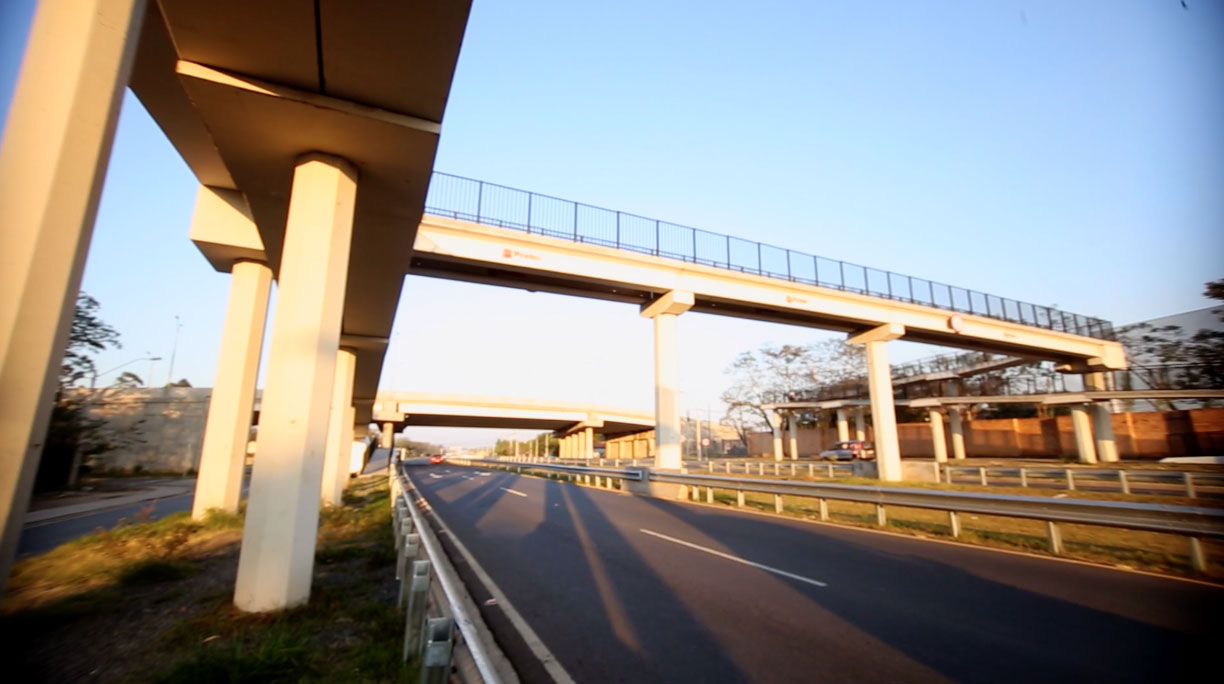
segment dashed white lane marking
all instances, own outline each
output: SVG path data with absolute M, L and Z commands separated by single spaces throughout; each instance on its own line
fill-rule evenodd
M 436 473 L 429 473 L 430 477 L 434 479 L 439 479 L 443 476 Z
M 499 487 L 500 490 L 523 497 L 527 497 L 527 494 L 513 489 L 503 487 Z
M 713 549 L 672 537 L 651 530 L 639 528 L 640 532 L 674 543 L 726 559 L 735 562 L 757 568 L 775 574 L 811 584 L 820 587 L 828 587 L 826 583 L 769 566 L 751 561 Z

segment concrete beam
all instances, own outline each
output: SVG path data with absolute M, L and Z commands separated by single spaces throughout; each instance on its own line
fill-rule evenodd
M 869 342 L 885 342 L 900 338 L 905 335 L 906 330 L 904 325 L 893 323 L 888 323 L 870 329 L 852 334 L 847 339 L 847 344 L 865 344 Z
M 677 290 L 672 290 L 641 306 L 641 315 L 650 319 L 662 314 L 678 315 L 686 312 L 692 308 L 695 302 L 695 298 L 692 292 Z
M 412 130 L 439 135 L 441 130 L 441 124 L 425 119 L 299 89 L 213 68 L 186 60 L 178 60 L 174 71 L 181 76 L 209 82 L 270 97 L 292 101 L 316 108 L 330 110 L 350 116 L 355 116 Z

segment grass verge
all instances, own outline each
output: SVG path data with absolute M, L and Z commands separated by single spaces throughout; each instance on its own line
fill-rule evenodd
M 147 523 L 133 522 L 85 537 L 17 564 L 0 609 L 0 624 L 7 636 L 4 649 L 19 681 L 72 681 L 189 683 L 198 682 L 391 682 L 415 680 L 414 673 L 400 663 L 404 621 L 395 604 L 394 553 L 386 478 L 359 479 L 345 492 L 345 505 L 321 511 L 311 598 L 307 605 L 279 612 L 260 614 L 241 613 L 231 604 L 243 518 L 216 514 L 199 523 L 182 514 Z

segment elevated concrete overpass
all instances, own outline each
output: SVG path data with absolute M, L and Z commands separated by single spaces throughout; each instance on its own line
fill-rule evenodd
M 378 395 L 373 407 L 374 422 L 399 426 L 420 426 L 549 430 L 558 435 L 565 435 L 586 428 L 592 428 L 606 435 L 616 436 L 652 430 L 654 426 L 653 412 L 600 406 L 590 404 L 513 398 L 402 392 L 383 392 Z
M 655 426 L 655 416 L 651 412 L 586 404 L 500 397 L 487 397 L 422 393 L 388 392 L 379 394 L 373 409 L 374 421 L 382 423 L 384 446 L 390 446 L 390 435 L 406 426 L 458 427 L 547 430 L 557 435 L 561 458 L 594 458 L 594 433 L 598 431 L 609 438 L 653 430 Z
M 234 273 L 196 497 L 196 516 L 211 506 L 236 511 L 242 474 L 241 448 L 249 424 L 271 279 L 279 281 L 260 422 L 260 458 L 252 479 L 234 603 L 255 612 L 300 604 L 309 597 L 318 506 L 339 500 L 344 458 L 323 459 L 351 441 L 352 425 L 369 419 L 391 325 L 429 181 L 450 86 L 469 11 L 469 1 L 273 0 L 39 0 L 0 150 L 0 251 L 5 256 L 0 281 L 0 496 L 3 506 L 0 576 L 7 577 L 43 441 L 124 88 L 129 84 L 201 183 L 190 235 L 217 269 Z
M 690 310 L 842 331 L 867 348 L 869 384 L 883 479 L 900 478 L 886 342 L 898 338 L 1058 361 L 1076 373 L 1125 367 L 1125 360 L 1105 321 L 660 222 L 636 217 L 469 180 L 475 211 L 423 217 L 426 195 L 449 190 L 430 173 L 470 3 L 249 0 L 41 0 L 0 151 L 0 250 L 6 260 L 0 274 L 0 498 L 4 503 L 0 574 L 7 576 L 44 435 L 124 85 L 130 85 L 201 183 L 190 235 L 216 269 L 234 274 L 194 510 L 235 510 L 272 276 L 279 284 L 260 419 L 260 456 L 252 481 L 234 602 L 243 610 L 260 611 L 300 604 L 309 596 L 318 505 L 339 500 L 344 471 L 340 449 L 351 441 L 352 426 L 372 420 L 379 376 L 405 272 L 634 303 L 655 323 L 657 466 L 680 467 L 676 316 Z M 524 208 L 525 222 L 510 216 Z

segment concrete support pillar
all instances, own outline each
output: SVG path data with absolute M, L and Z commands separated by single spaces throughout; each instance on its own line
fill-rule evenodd
M 936 462 L 942 463 L 948 460 L 947 448 L 945 440 L 943 415 L 941 410 L 937 408 L 931 408 L 929 411 L 929 422 L 931 433 L 934 452 L 934 457 Z
M 795 461 L 798 457 L 798 418 L 796 414 L 792 413 L 789 417 L 789 454 L 791 459 Z
M 869 393 L 873 417 L 875 454 L 880 479 L 886 481 L 898 481 L 902 478 L 894 399 L 892 390 L 891 371 L 887 354 L 887 342 L 902 336 L 906 328 L 898 324 L 887 324 L 852 336 L 847 341 L 853 344 L 864 344 L 866 348 Z
M 342 501 L 342 496 L 349 474 L 351 447 L 353 439 L 352 402 L 356 363 L 356 355 L 351 349 L 342 348 L 337 351 L 326 442 L 321 490 L 321 504 L 326 505 L 339 505 Z
M 847 415 L 847 411 L 843 407 L 836 410 L 836 420 L 838 440 L 840 442 L 849 441 L 849 428 Z
M 954 407 L 949 407 L 949 412 L 950 434 L 952 446 L 952 454 L 954 459 L 961 460 L 966 458 L 962 413 L 960 408 Z
M 0 590 L 6 580 L 15 554 L 49 420 L 63 353 L 68 338 L 122 96 L 128 81 L 145 0 L 82 0 L 78 2 L 40 2 L 35 12 L 0 147 L 0 531 Z
M 772 437 L 773 455 L 775 461 L 782 461 L 784 457 L 783 450 L 783 441 L 781 425 L 782 422 L 781 417 L 777 412 L 771 411 L 769 414 L 769 420 L 772 430 Z
M 1109 403 L 1093 403 L 1089 408 L 1092 416 L 1093 431 L 1095 438 L 1095 447 L 1101 462 L 1119 462 L 1119 457 L 1114 434 Z
M 388 421 L 387 423 L 383 423 L 379 446 L 382 448 L 392 448 L 394 445 L 394 430 L 395 424 Z
M 559 448 L 560 458 L 564 459 L 568 459 L 572 458 L 571 447 L 571 435 L 567 435 L 559 438 Z
M 863 406 L 854 407 L 855 439 L 859 441 L 865 441 L 867 433 L 866 431 L 865 410 Z M 874 414 L 874 404 L 873 406 L 873 416 Z M 890 381 L 890 389 L 891 387 L 891 379 Z
M 593 427 L 585 427 L 583 434 L 584 452 L 583 457 L 588 460 L 595 458 L 594 447 Z
M 210 399 L 191 517 L 200 520 L 209 510 L 215 508 L 230 513 L 238 512 L 247 449 L 252 421 L 254 398 L 272 275 L 267 264 L 241 260 L 232 266 L 229 298 L 216 374 Z
M 1079 462 L 1093 464 L 1097 462 L 1093 433 L 1087 407 L 1082 405 L 1072 405 L 1070 409 Z
M 1095 439 L 1095 446 L 1100 462 L 1117 462 L 1119 458 L 1111 418 L 1112 402 L 1096 402 L 1089 406 Z M 1091 391 L 1106 391 L 1109 377 L 1103 372 L 1084 374 L 1085 389 Z
M 681 468 L 683 457 L 681 447 L 681 425 L 678 399 L 677 316 L 692 307 L 695 298 L 691 292 L 671 291 L 642 306 L 641 315 L 654 319 L 654 331 L 656 424 L 655 431 L 655 468 L 673 470 Z
M 302 604 L 309 598 L 316 539 L 323 456 L 330 399 L 335 369 L 347 275 L 358 172 L 343 159 L 312 153 L 300 159 L 294 171 L 279 278 L 279 290 L 259 426 L 259 454 L 253 472 L 233 603 L 243 611 L 270 611 Z

